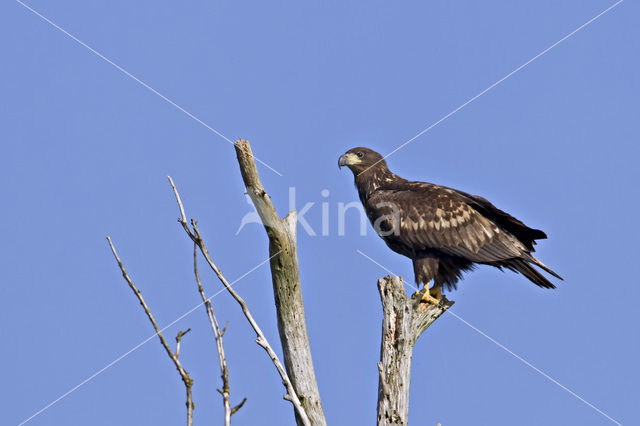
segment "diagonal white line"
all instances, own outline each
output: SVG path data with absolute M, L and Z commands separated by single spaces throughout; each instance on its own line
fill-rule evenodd
M 620 0 L 615 3 L 574 30 L 521 65 L 494 83 L 447 114 L 437 121 L 433 123 L 408 140 L 403 143 L 359 174 L 363 173 L 380 162 L 392 155 L 412 142 L 468 105 L 500 84 L 504 81 L 518 72 L 548 52 L 592 23 L 596 20 L 622 3 L 625 0 Z
M 394 276 L 399 277 L 399 276 L 378 262 L 361 251 L 361 250 L 357 249 L 356 252 L 372 262 L 390 274 Z M 403 278 L 403 283 L 419 291 L 419 289 L 411 284 L 410 283 L 406 283 Z
M 595 406 L 544 372 L 533 365 L 529 362 L 506 347 L 456 314 L 449 307 L 445 312 L 449 313 L 466 325 L 523 363 L 538 373 L 570 394 L 591 408 L 617 425 L 621 426 L 623 425 Z M 357 252 L 358 253 L 390 274 L 394 276 L 399 277 L 395 273 L 370 257 L 358 249 Z M 418 291 L 420 290 L 411 284 L 403 281 L 404 284 Z
M 157 332 L 150 336 L 111 362 L 88 377 L 77 385 L 73 387 L 63 394 L 21 422 L 18 426 L 22 426 L 54 405 L 84 385 L 114 365 L 132 353 L 157 336 Z M 189 310 L 173 321 L 161 329 L 160 332 L 163 332 L 193 312 L 204 304 L 206 302 L 203 301 Z M 268 262 L 274 257 L 280 253 L 280 251 L 263 261 L 230 283 L 230 286 L 232 286 L 263 265 Z M 207 299 L 209 301 L 226 290 L 226 288 L 222 288 Z
M 70 33 L 31 7 L 20 0 L 14 0 L 19 4 L 36 15 L 49 24 L 106 62 L 153 93 L 191 118 L 229 143 L 233 144 L 233 141 L 173 101 L 137 77 L 126 70 L 116 63 Z M 283 176 L 281 173 L 266 163 L 254 156 L 255 160 L 278 175 Z
M 564 390 L 611 421 L 617 425 L 622 426 L 620 423 L 586 400 L 539 369 L 526 360 L 509 349 L 459 316 L 453 312 L 449 312 L 450 310 L 447 311 L 460 321 L 481 335 L 486 338 L 511 355 L 544 377 Z

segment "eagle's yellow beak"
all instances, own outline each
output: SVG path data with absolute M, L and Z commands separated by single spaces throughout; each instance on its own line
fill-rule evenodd
M 346 153 L 339 157 L 339 162 L 338 164 L 340 169 L 343 166 L 348 166 L 360 163 L 361 161 L 359 157 L 355 154 L 351 153 Z

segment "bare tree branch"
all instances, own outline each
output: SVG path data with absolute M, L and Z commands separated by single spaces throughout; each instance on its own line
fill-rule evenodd
M 186 233 L 197 246 L 210 267 L 227 290 L 240 306 L 246 318 L 254 330 L 257 336 L 256 343 L 264 349 L 271 359 L 280 375 L 287 392 L 283 397 L 292 403 L 295 409 L 297 417 L 301 423 L 306 426 L 310 426 L 311 424 L 293 385 L 282 364 L 250 312 L 246 303 L 232 287 L 226 279 L 212 259 L 203 240 L 195 220 L 191 219 L 191 229 L 187 223 L 183 205 L 176 187 L 171 177 L 169 177 L 181 214 L 179 221 Z
M 185 332 L 180 331 L 176 337 L 177 345 L 175 354 L 171 349 L 158 326 L 156 321 L 151 312 L 142 295 L 129 276 L 122 262 L 119 257 L 110 237 L 107 235 L 107 239 L 114 256 L 125 280 L 138 299 L 146 314 L 153 326 L 159 338 L 162 345 L 173 362 L 177 369 L 185 386 L 187 398 L 186 404 L 187 408 L 187 425 L 192 426 L 193 422 L 193 414 L 194 406 L 192 398 L 192 393 L 191 389 L 193 385 L 193 381 L 188 373 L 182 366 L 178 358 L 179 352 L 179 348 L 181 339 L 189 330 Z
M 297 215 L 294 210 L 281 220 L 260 180 L 249 142 L 239 138 L 234 144 L 240 169 L 247 193 L 251 198 L 265 228 L 269 239 L 270 263 L 279 330 L 286 368 L 308 416 L 314 426 L 325 426 L 326 422 L 315 375 L 307 329 L 300 282 L 296 240 Z M 297 423 L 301 425 L 301 419 L 297 417 Z
M 378 287 L 381 299 L 384 315 L 382 327 L 381 360 L 378 364 L 379 376 L 379 384 L 377 418 L 377 426 L 398 425 L 408 425 L 409 395 L 411 372 L 411 363 L 414 345 L 422 333 L 441 315 L 454 303 L 443 299 L 441 306 L 421 302 L 419 293 L 410 299 L 406 294 L 401 277 L 387 276 L 378 280 Z
M 179 357 L 180 347 L 181 341 L 183 336 L 187 334 L 187 333 L 191 331 L 191 329 L 190 328 L 185 331 L 179 331 L 176 337 L 176 346 L 175 355 L 177 359 Z
M 206 296 L 200 278 L 198 270 L 197 256 L 198 252 L 198 246 L 194 242 L 194 271 L 199 293 L 205 306 L 206 310 L 216 343 L 219 365 L 220 365 L 222 384 L 223 382 L 222 390 L 217 389 L 222 396 L 225 413 L 224 418 L 224 425 L 229 426 L 231 422 L 231 416 L 246 402 L 246 398 L 237 406 L 232 409 L 230 403 L 230 396 L 229 373 L 226 360 L 223 341 L 223 337 L 225 329 L 221 330 L 217 321 L 213 307 L 210 301 Z
M 247 400 L 246 396 L 239 404 L 232 408 L 231 413 L 231 415 L 235 414 L 245 403 Z

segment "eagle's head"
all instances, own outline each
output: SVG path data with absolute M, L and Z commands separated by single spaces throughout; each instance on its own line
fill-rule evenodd
M 353 173 L 357 175 L 366 171 L 372 168 L 377 168 L 382 167 L 386 169 L 386 163 L 383 157 L 378 153 L 366 147 L 358 147 L 349 150 L 339 158 L 338 164 L 340 168 L 343 166 L 347 166 Z

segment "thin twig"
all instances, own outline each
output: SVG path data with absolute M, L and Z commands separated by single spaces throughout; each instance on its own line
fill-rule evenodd
M 122 262 L 119 257 L 110 237 L 107 235 L 107 239 L 114 256 L 125 280 L 138 299 L 146 314 L 153 326 L 159 338 L 162 345 L 176 367 L 185 386 L 187 399 L 186 403 L 187 409 L 187 425 L 192 426 L 193 422 L 193 412 L 194 406 L 192 398 L 192 393 L 191 389 L 193 385 L 193 380 L 188 373 L 182 366 L 178 358 L 179 346 L 181 338 L 190 330 L 178 333 L 176 353 L 173 352 L 169 346 L 142 295 L 129 276 Z
M 175 355 L 177 359 L 179 357 L 180 347 L 181 341 L 183 336 L 187 334 L 187 333 L 191 331 L 191 329 L 190 328 L 185 331 L 179 331 L 175 339 L 176 341 L 176 346 Z
M 223 336 L 227 326 L 221 331 L 212 305 L 209 299 L 206 297 L 199 273 L 197 260 L 198 246 L 194 242 L 194 271 L 199 293 L 205 305 L 206 310 L 215 339 L 223 386 L 221 391 L 219 388 L 218 391 L 222 396 L 224 409 L 224 425 L 229 426 L 231 422 L 231 417 L 245 402 L 246 398 L 237 406 L 232 409 L 230 402 L 230 396 L 229 373 L 224 349 Z
M 232 408 L 231 413 L 231 415 L 235 414 L 245 403 L 247 400 L 246 396 L 239 404 Z
M 179 221 L 187 234 L 197 246 L 210 267 L 227 290 L 240 306 L 244 314 L 257 336 L 256 343 L 264 349 L 270 357 L 280 376 L 287 391 L 283 398 L 292 403 L 298 415 L 305 426 L 310 426 L 311 424 L 307 415 L 282 364 L 257 323 L 253 317 L 246 303 L 232 287 L 212 259 L 203 240 L 195 220 L 191 219 L 191 229 L 189 228 L 181 199 L 176 187 L 171 177 L 168 177 L 178 204 L 180 208 L 181 217 Z
M 168 175 L 168 179 L 170 183 L 177 201 L 179 208 L 181 216 L 181 222 L 186 223 L 186 215 L 184 207 L 176 187 L 171 177 L 169 176 Z

